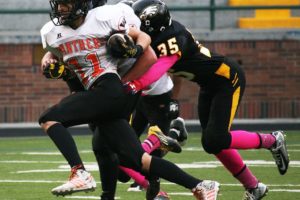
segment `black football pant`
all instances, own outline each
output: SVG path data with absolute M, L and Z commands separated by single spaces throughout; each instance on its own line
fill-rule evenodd
M 206 152 L 210 153 L 215 154 L 219 153 L 222 149 L 228 149 L 231 143 L 231 136 L 229 133 L 230 128 L 235 114 L 244 92 L 246 80 L 245 79 L 244 73 L 237 63 L 229 59 L 225 59 L 225 64 L 230 67 L 230 79 L 221 76 L 213 79 L 210 84 L 205 85 L 201 86 L 198 102 L 198 112 L 201 125 L 202 129 L 202 145 Z
M 105 137 L 110 148 L 118 155 L 121 165 L 141 172 L 142 165 L 141 160 L 144 151 L 136 135 L 125 118 L 127 112 L 126 97 L 123 90 L 123 86 L 118 76 L 114 74 L 105 74 L 97 80 L 97 82 L 90 91 L 76 93 L 65 98 L 60 102 L 46 111 L 40 118 L 39 123 L 44 123 L 50 121 L 55 121 L 59 122 L 65 127 L 88 123 L 94 123 L 96 126 L 105 131 L 98 132 Z M 149 173 L 163 178 L 167 180 L 178 184 L 190 189 L 196 186 L 201 181 L 187 174 L 175 165 L 167 161 L 158 158 L 152 157 L 149 169 Z M 60 132 L 65 132 L 66 128 L 60 128 Z
M 168 92 L 163 94 L 157 95 L 150 95 L 142 96 L 138 102 L 134 113 L 132 122 L 132 126 L 138 136 L 139 136 L 143 133 L 146 128 L 149 123 L 150 125 L 151 126 L 156 125 L 161 129 L 163 133 L 168 134 L 170 126 L 171 121 L 168 116 L 169 109 L 169 105 L 172 99 L 171 98 L 171 92 Z
M 99 129 L 106 130 L 101 132 L 104 136 L 109 147 L 111 147 L 115 153 L 117 153 L 124 166 L 140 171 L 141 167 L 141 157 L 144 152 L 136 135 L 126 120 L 126 116 L 129 111 L 128 110 L 127 97 L 123 90 L 122 84 L 119 78 L 116 74 L 105 74 L 99 78 L 90 91 L 78 92 L 64 98 L 57 104 L 50 108 L 41 115 L 39 122 L 44 123 L 48 121 L 56 121 L 61 123 L 64 127 L 68 127 L 83 124 L 91 123 L 96 124 L 97 127 L 102 127 Z

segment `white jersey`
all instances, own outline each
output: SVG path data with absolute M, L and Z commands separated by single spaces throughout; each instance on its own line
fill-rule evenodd
M 155 82 L 151 84 L 147 90 L 143 90 L 143 95 L 158 95 L 166 93 L 172 90 L 173 86 L 173 82 L 170 77 L 166 72 L 160 79 Z
M 113 73 L 117 74 L 118 67 L 124 59 L 119 59 L 113 58 L 107 53 L 106 42 L 110 35 L 115 32 L 120 32 L 127 33 L 130 25 L 140 27 L 140 21 L 130 6 L 122 3 L 119 3 L 115 5 L 107 5 L 95 8 L 89 11 L 82 25 L 75 30 L 67 26 L 55 26 L 52 21 L 48 22 L 41 30 L 41 33 L 43 48 L 53 53 L 60 58 L 68 65 L 70 69 L 74 71 L 86 89 L 89 89 L 96 79 L 102 75 L 108 73 Z

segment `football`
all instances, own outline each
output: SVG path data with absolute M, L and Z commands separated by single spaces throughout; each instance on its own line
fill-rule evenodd
M 129 35 L 121 33 L 116 33 L 112 35 L 111 35 L 108 40 L 107 43 L 108 52 L 114 56 L 115 57 L 125 57 L 125 53 L 126 55 L 125 49 L 126 47 L 122 45 L 124 45 L 130 43 L 134 44 L 134 42 L 132 38 Z M 126 37 L 130 40 L 128 42 L 125 37 Z

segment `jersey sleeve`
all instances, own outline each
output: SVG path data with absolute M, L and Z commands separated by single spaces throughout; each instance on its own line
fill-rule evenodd
M 49 22 L 45 24 L 40 31 L 42 44 L 43 48 L 46 49 L 48 45 L 47 44 L 47 35 L 51 30 L 53 26 L 51 26 L 53 25 Z
M 129 6 L 123 3 L 118 3 L 116 6 L 116 12 L 114 16 L 111 21 L 112 29 L 116 31 L 117 32 L 123 32 L 128 33 L 129 29 L 130 26 L 134 26 L 138 28 L 139 28 L 141 23 L 139 19 L 134 13 L 133 9 Z
M 54 25 L 51 21 L 47 23 L 42 27 L 42 29 L 40 31 L 41 36 L 41 40 L 43 48 L 44 49 L 47 51 L 49 51 L 55 55 L 59 58 L 63 57 L 62 56 L 60 52 L 56 49 L 52 47 L 49 44 L 48 40 L 50 36 L 52 30 L 54 26 Z

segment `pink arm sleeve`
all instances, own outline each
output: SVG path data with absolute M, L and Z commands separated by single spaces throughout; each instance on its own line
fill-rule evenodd
M 175 55 L 159 57 L 156 62 L 156 63 L 152 65 L 150 69 L 138 79 L 137 80 L 141 85 L 141 87 L 142 89 L 146 87 L 156 81 L 173 66 L 179 58 L 178 55 L 174 54 Z

